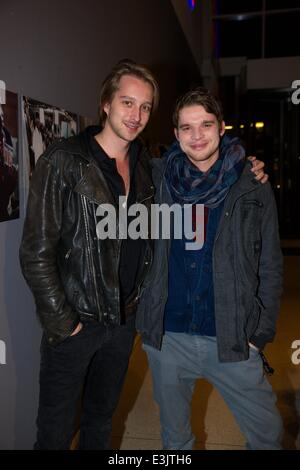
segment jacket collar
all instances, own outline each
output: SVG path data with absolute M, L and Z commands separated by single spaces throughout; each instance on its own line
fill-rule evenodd
M 78 154 L 88 162 L 88 166 L 80 164 L 82 173 L 81 178 L 73 190 L 86 197 L 97 204 L 109 203 L 115 205 L 115 201 L 104 176 L 93 156 L 88 141 L 88 137 L 89 128 L 87 130 L 75 137 L 68 139 L 66 146 L 64 150 L 74 155 Z M 154 189 L 151 176 L 151 169 L 149 163 L 149 156 L 143 144 L 137 139 L 132 143 L 133 147 L 134 157 L 136 158 L 135 175 L 137 202 L 141 202 L 146 199 L 150 199 L 154 194 Z

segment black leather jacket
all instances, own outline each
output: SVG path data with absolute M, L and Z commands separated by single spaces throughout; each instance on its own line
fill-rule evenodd
M 119 324 L 121 320 L 120 309 L 119 264 L 121 240 L 115 239 L 98 240 L 96 233 L 96 211 L 99 204 L 108 203 L 115 205 L 114 199 L 108 187 L 102 172 L 90 153 L 84 132 L 78 136 L 59 141 L 48 149 L 39 159 L 31 180 L 27 211 L 20 250 L 20 258 L 23 274 L 33 293 L 36 304 L 37 313 L 48 340 L 52 344 L 57 344 L 70 335 L 84 314 L 92 316 L 104 324 Z M 152 183 L 148 154 L 140 143 L 136 170 L 136 188 L 137 202 L 149 206 L 153 201 L 154 189 Z M 142 282 L 151 263 L 152 255 L 152 244 L 148 240 L 145 255 L 138 277 L 138 286 Z

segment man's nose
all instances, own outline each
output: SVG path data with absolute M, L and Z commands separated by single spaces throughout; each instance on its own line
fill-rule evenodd
M 140 122 L 141 118 L 141 111 L 139 107 L 138 106 L 134 106 L 131 111 L 131 119 L 132 119 L 137 122 Z
M 194 140 L 198 140 L 202 138 L 203 136 L 203 130 L 200 128 L 195 128 L 197 129 L 193 129 L 192 136 L 192 137 Z

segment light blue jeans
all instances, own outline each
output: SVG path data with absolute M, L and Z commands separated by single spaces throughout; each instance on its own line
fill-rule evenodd
M 152 373 L 154 398 L 159 405 L 162 437 L 164 449 L 189 450 L 193 448 L 195 438 L 192 432 L 190 422 L 191 404 L 195 382 L 199 378 L 204 378 L 218 389 L 237 421 L 247 440 L 247 449 L 281 450 L 282 421 L 276 406 L 276 398 L 271 386 L 263 373 L 262 361 L 257 351 L 251 348 L 249 360 L 239 362 L 223 363 L 218 361 L 216 338 L 212 337 L 167 332 L 164 337 L 161 352 L 144 344 L 144 348 L 147 354 L 150 368 Z

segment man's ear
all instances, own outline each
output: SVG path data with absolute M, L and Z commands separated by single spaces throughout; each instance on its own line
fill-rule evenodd
M 174 133 L 177 140 L 179 140 L 178 135 L 178 129 L 176 128 L 174 128 Z
M 105 103 L 103 106 L 103 111 L 108 115 L 110 109 L 110 105 L 109 103 Z
M 223 136 L 225 132 L 225 123 L 226 122 L 222 121 L 220 127 L 220 136 Z

